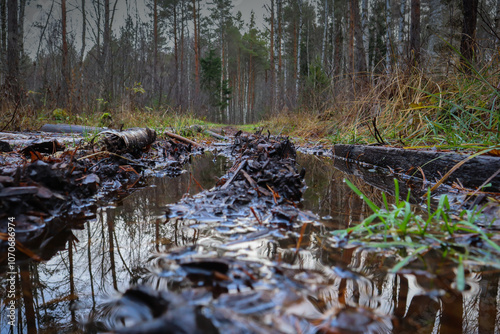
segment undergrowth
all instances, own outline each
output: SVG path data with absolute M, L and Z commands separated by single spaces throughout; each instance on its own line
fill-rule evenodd
M 287 112 L 270 118 L 266 124 L 276 130 L 282 129 L 288 135 L 311 138 L 326 138 L 333 143 L 356 143 L 365 144 L 382 143 L 374 136 L 377 130 L 380 134 L 384 143 L 400 147 L 456 149 L 475 150 L 498 144 L 500 140 L 500 74 L 491 63 L 480 70 L 473 69 L 472 74 L 464 74 L 457 70 L 431 75 L 415 70 L 407 72 L 396 69 L 390 74 L 381 74 L 362 84 L 353 96 L 352 90 L 355 85 L 347 80 L 336 83 L 336 87 L 332 88 L 332 103 L 326 111 L 320 113 L 308 110 L 296 112 Z
M 491 234 L 485 229 L 476 224 L 482 215 L 481 209 L 475 208 L 468 210 L 463 210 L 457 214 L 451 214 L 450 206 L 447 195 L 441 196 L 436 208 L 432 210 L 430 190 L 427 195 L 427 213 L 425 217 L 421 214 L 417 214 L 408 201 L 409 193 L 407 200 L 399 201 L 399 186 L 395 178 L 395 204 L 389 204 L 385 195 L 382 194 L 384 206 L 380 207 L 375 204 L 354 185 L 350 181 L 345 180 L 348 186 L 369 206 L 374 213 L 355 226 L 347 229 L 331 232 L 341 240 L 347 240 L 352 243 L 360 243 L 363 247 L 384 248 L 403 248 L 410 250 L 408 255 L 402 259 L 392 268 L 392 272 L 396 272 L 423 254 L 431 249 L 439 250 L 446 257 L 458 263 L 458 269 L 463 271 L 457 274 L 457 287 L 463 291 L 464 286 L 463 263 L 467 261 L 479 264 L 487 264 L 500 268 L 498 257 L 500 253 L 500 246 L 491 239 Z M 474 238 L 474 243 L 483 247 L 475 247 L 468 243 L 463 241 L 463 236 Z
M 472 66 L 469 74 L 450 68 L 433 69 L 432 75 L 425 69 L 393 69 L 392 73 L 375 75 L 353 82 L 349 76 L 335 78 L 321 95 L 325 99 L 318 110 L 300 106 L 292 111 L 287 109 L 274 114 L 261 123 L 242 127 L 244 131 L 259 126 L 269 129 L 271 133 L 292 136 L 300 140 L 330 144 L 334 143 L 387 144 L 400 147 L 450 149 L 475 151 L 500 144 L 500 75 L 496 58 L 490 63 L 479 69 Z M 0 125 L 11 123 L 6 130 L 36 130 L 43 124 L 56 122 L 95 126 L 107 126 L 112 128 L 146 126 L 159 129 L 168 127 L 182 131 L 195 123 L 210 127 L 215 126 L 190 114 L 170 108 L 156 110 L 149 108 L 128 110 L 124 107 L 114 109 L 110 108 L 80 113 L 72 113 L 63 109 L 47 110 L 33 110 L 28 106 L 21 106 L 11 121 L 13 106 L 0 115 Z

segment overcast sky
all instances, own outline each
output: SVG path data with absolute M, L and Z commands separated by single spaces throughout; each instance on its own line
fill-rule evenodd
M 27 6 L 25 14 L 25 29 L 24 36 L 26 52 L 33 58 L 38 48 L 41 29 L 35 26 L 40 25 L 45 25 L 48 14 L 52 9 L 51 20 L 60 20 L 61 14 L 60 1 L 48 0 L 31 0 Z M 118 0 L 117 6 L 117 10 L 113 24 L 113 32 L 116 34 L 123 25 L 127 14 L 127 9 L 135 16 L 136 11 L 144 21 L 149 20 L 148 14 L 151 12 L 145 4 L 152 0 Z M 75 36 L 75 42 L 78 50 L 81 46 L 82 24 L 82 16 L 80 8 L 81 0 L 67 0 L 67 8 L 68 34 Z M 264 4 L 270 0 L 233 0 L 234 9 L 233 13 L 242 12 L 245 23 L 249 23 L 250 14 L 252 10 L 255 12 L 256 21 L 257 25 L 263 26 Z M 92 35 L 87 25 L 87 50 L 93 45 Z M 92 1 L 86 1 L 86 11 L 91 12 Z M 207 3 L 211 1 L 203 0 L 201 3 L 207 15 Z M 90 15 L 86 18 L 91 21 Z M 115 2 L 111 0 L 112 5 Z

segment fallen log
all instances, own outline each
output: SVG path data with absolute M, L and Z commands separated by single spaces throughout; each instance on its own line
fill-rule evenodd
M 457 164 L 468 157 L 468 155 L 452 152 L 418 151 L 398 148 L 355 145 L 348 145 L 338 144 L 334 146 L 334 157 L 344 159 L 349 161 L 368 164 L 381 167 L 390 168 L 398 172 L 417 177 L 421 177 L 422 171 L 428 181 L 435 182 L 440 179 Z M 456 182 L 467 188 L 475 188 L 479 187 L 500 169 L 500 158 L 491 156 L 478 156 L 465 163 L 452 173 L 445 183 L 450 185 Z M 491 186 L 484 189 L 490 191 L 496 192 L 500 191 L 500 176 L 498 175 L 490 179 Z
M 183 142 L 187 144 L 192 144 L 190 145 L 198 147 L 201 145 L 193 141 L 181 136 L 168 131 L 165 131 L 164 134 L 170 137 L 178 140 Z
M 156 133 L 154 130 L 147 128 L 133 128 L 123 131 L 108 130 L 100 132 L 92 140 L 99 136 L 105 136 L 98 142 L 104 147 L 106 151 L 120 154 L 125 153 L 129 153 L 135 156 L 138 156 L 152 144 L 156 141 Z
M 46 132 L 65 133 L 95 133 L 107 130 L 107 128 L 94 127 L 88 126 L 75 125 L 67 124 L 46 124 L 41 127 L 40 131 Z
M 228 140 L 229 138 L 225 136 L 221 135 L 209 130 L 205 129 L 198 125 L 192 125 L 194 126 L 190 127 L 199 132 L 201 132 L 205 134 L 220 140 Z

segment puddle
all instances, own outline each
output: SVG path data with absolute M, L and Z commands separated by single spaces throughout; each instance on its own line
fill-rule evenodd
M 192 157 L 191 163 L 185 166 L 186 172 L 175 178 L 153 178 L 148 186 L 111 205 L 97 208 L 93 219 L 82 222 L 80 230 L 67 231 L 54 243 L 52 256 L 45 264 L 23 263 L 16 274 L 18 321 L 16 333 L 81 333 L 114 330 L 127 333 L 123 325 L 146 324 L 142 332 L 154 332 L 166 324 L 174 327 L 182 322 L 186 332 L 307 333 L 473 333 L 500 332 L 500 306 L 499 271 L 486 266 L 471 267 L 465 274 L 466 288 L 462 294 L 456 291 L 454 265 L 431 250 L 396 275 L 387 270 L 406 255 L 402 250 L 376 251 L 349 246 L 339 247 L 328 232 L 353 226 L 371 214 L 370 208 L 342 181 L 346 176 L 375 202 L 381 205 L 382 195 L 376 184 L 367 183 L 334 167 L 334 162 L 329 158 L 299 154 L 298 164 L 306 168 L 305 182 L 308 187 L 303 196 L 302 209 L 317 214 L 317 220 L 301 216 L 302 224 L 269 221 L 269 224 L 252 225 L 246 217 L 229 218 L 215 226 L 212 221 L 166 220 L 166 205 L 180 201 L 188 193 L 192 196 L 203 189 L 210 189 L 232 164 L 223 157 L 208 154 Z M 0 315 L 0 333 L 9 332 L 7 307 L 3 296 Z M 165 312 L 171 302 L 177 306 L 175 311 Z M 1 277 L 2 290 L 7 287 L 6 275 Z M 295 250 L 300 238 L 300 251 Z

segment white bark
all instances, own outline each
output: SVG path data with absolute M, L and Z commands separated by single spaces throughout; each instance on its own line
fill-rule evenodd
M 368 0 L 362 0 L 361 3 L 361 26 L 363 37 L 363 42 L 365 58 L 365 64 L 367 64 L 367 70 L 370 71 L 369 60 L 369 54 L 368 49 L 369 43 L 368 38 L 369 34 L 368 27 L 368 14 L 369 16 L 368 7 Z
M 328 0 L 324 0 L 324 13 L 323 32 L 322 50 L 321 57 L 321 63 L 324 67 L 325 54 L 326 44 L 327 37 L 328 21 Z M 366 1 L 368 0 L 364 0 L 362 1 Z
M 441 0 L 429 0 L 430 13 L 429 20 L 429 25 L 427 31 L 430 35 L 429 40 L 427 51 L 430 59 L 434 59 L 437 53 L 437 49 L 441 41 L 444 36 L 443 21 L 444 6 Z
M 400 10 L 399 21 L 398 42 L 398 55 L 401 61 L 403 59 L 404 49 L 404 34 L 405 20 L 406 6 L 407 0 L 400 0 Z
M 302 26 L 303 21 L 302 8 L 302 0 L 297 0 L 299 12 L 298 14 L 299 16 L 298 30 L 297 43 L 297 62 L 296 67 L 297 65 L 296 72 L 296 101 L 298 101 L 299 92 L 300 70 L 300 62 L 301 64 L 300 57 L 300 46 L 301 42 Z

